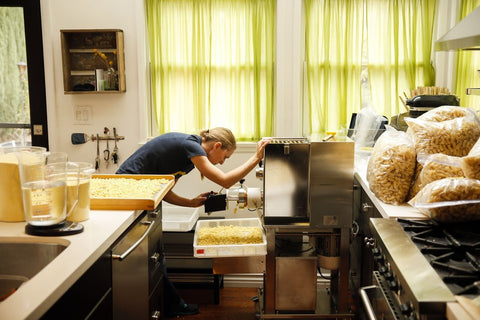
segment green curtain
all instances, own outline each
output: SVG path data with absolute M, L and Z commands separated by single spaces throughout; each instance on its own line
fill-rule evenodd
M 193 132 L 209 127 L 222 126 L 230 128 L 239 141 L 255 141 L 263 136 L 272 136 L 274 85 L 274 46 L 275 0 L 146 0 L 147 22 L 150 52 L 153 103 L 159 134 L 170 131 Z
M 399 97 L 418 86 L 432 86 L 435 80 L 435 73 L 431 63 L 431 47 L 435 8 L 435 0 L 304 0 L 306 11 L 306 29 L 307 95 L 310 132 L 315 133 L 341 130 L 346 127 L 353 112 L 358 112 L 362 106 L 361 78 L 362 70 L 366 68 L 370 86 L 371 106 L 380 114 L 390 117 L 404 111 Z
M 455 87 L 454 93 L 460 98 L 460 106 L 469 107 L 479 110 L 478 106 L 480 103 L 480 98 L 476 95 L 466 95 L 466 88 L 480 88 L 480 76 L 477 72 L 480 68 L 480 51 L 458 50 Z M 460 20 L 462 19 L 480 5 L 480 0 L 462 0 L 460 6 Z

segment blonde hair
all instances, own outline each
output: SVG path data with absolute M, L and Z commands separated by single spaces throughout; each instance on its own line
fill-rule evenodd
M 211 141 L 218 142 L 222 143 L 222 148 L 229 150 L 236 150 L 236 141 L 235 137 L 232 132 L 228 129 L 223 127 L 214 127 L 216 128 L 207 129 L 200 131 L 199 136 L 207 142 Z

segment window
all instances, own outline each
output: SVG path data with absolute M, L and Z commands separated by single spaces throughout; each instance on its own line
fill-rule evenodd
M 398 96 L 418 86 L 434 86 L 435 75 L 431 62 L 431 49 L 435 7 L 435 0 L 407 0 L 395 1 L 373 0 L 341 0 L 335 1 L 313 0 L 305 0 L 306 30 L 307 95 L 310 132 L 317 133 L 339 130 L 346 126 L 352 113 L 359 111 L 362 105 L 371 105 L 379 114 L 389 117 L 405 111 Z M 368 75 L 362 79 L 368 79 L 367 91 L 361 91 L 362 75 Z
M 150 50 L 152 98 L 158 134 L 170 131 L 191 132 L 210 127 L 221 126 L 230 128 L 240 141 L 252 141 L 272 134 L 273 111 L 274 29 L 275 0 L 232 0 L 226 1 L 204 0 L 165 0 L 159 1 L 147 0 L 147 18 Z
M 0 117 L 0 143 L 12 141 L 46 147 L 48 148 L 48 142 L 46 108 L 46 99 L 44 73 L 42 36 L 40 5 L 40 0 L 0 0 L 0 71 L 0 104 L 1 108 Z M 31 135 L 32 126 L 37 130 Z

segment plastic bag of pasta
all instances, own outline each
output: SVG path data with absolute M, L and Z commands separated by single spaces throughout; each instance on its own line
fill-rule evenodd
M 467 156 L 463 157 L 462 160 L 461 166 L 464 172 L 465 177 L 470 178 L 476 179 L 480 179 L 480 138 L 475 144 L 470 151 Z
M 404 203 L 409 190 L 414 172 L 416 160 L 416 155 L 413 143 L 409 138 L 405 132 L 396 130 L 388 125 L 386 132 L 382 134 L 375 144 L 367 166 L 367 181 L 372 192 L 382 201 L 389 204 L 399 204 Z
M 444 178 L 446 179 L 437 180 L 428 184 L 412 199 L 408 203 L 416 208 L 421 212 L 431 218 L 443 222 L 465 222 L 469 221 L 480 220 L 480 181 L 475 179 L 463 178 Z
M 453 106 L 441 106 L 429 111 L 417 118 L 406 118 L 405 120 L 409 127 L 408 132 L 412 135 L 415 145 L 416 152 L 419 154 L 429 154 L 442 153 L 448 155 L 462 157 L 467 155 L 474 145 L 480 136 L 480 122 L 474 111 L 468 108 Z
M 409 193 L 408 199 L 412 198 L 425 186 L 431 182 L 445 178 L 460 177 L 464 177 L 463 171 L 461 167 L 462 158 L 458 157 L 450 156 L 443 154 L 433 154 L 431 155 L 417 154 L 417 164 L 415 178 Z

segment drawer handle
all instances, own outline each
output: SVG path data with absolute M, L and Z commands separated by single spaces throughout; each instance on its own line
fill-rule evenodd
M 159 261 L 160 255 L 158 252 L 155 252 L 150 258 L 151 261 L 155 264 Z
M 152 313 L 151 319 L 160 319 L 160 315 L 161 315 L 160 311 L 156 310 Z
M 125 259 L 130 253 L 138 247 L 141 243 L 149 234 L 153 228 L 154 225 L 154 221 L 145 221 L 141 223 L 149 226 L 142 236 L 129 248 L 122 254 L 120 255 L 116 254 L 112 254 L 112 258 L 121 261 Z
M 373 206 L 368 204 L 369 203 L 363 203 L 362 206 L 362 210 L 365 214 L 366 213 L 372 208 L 373 208 Z

